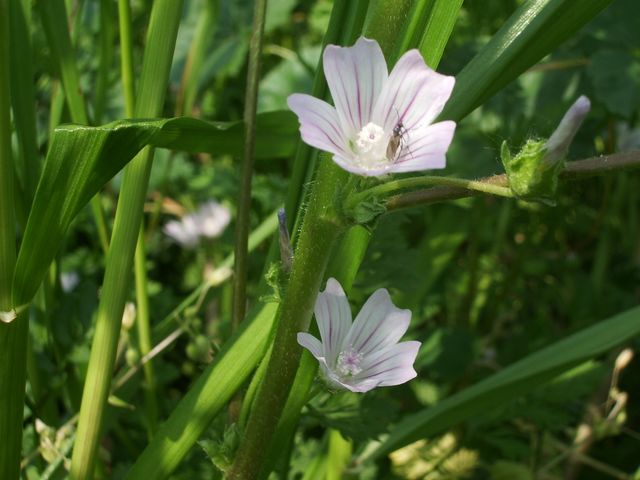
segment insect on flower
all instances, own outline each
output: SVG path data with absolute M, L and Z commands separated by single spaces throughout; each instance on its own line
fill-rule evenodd
M 319 362 L 323 376 L 332 387 L 362 393 L 377 387 L 398 385 L 408 381 L 416 376 L 413 365 L 421 343 L 416 341 L 398 342 L 409 326 L 411 315 L 410 310 L 401 310 L 394 306 L 386 289 L 379 289 L 367 300 L 353 322 L 348 300 L 338 280 L 331 278 L 327 281 L 325 292 L 319 293 L 315 306 L 315 315 L 322 341 L 305 332 L 298 333 L 298 343 L 309 351 Z
M 378 42 L 361 37 L 353 47 L 326 46 L 323 56 L 324 72 L 335 106 L 305 94 L 293 94 L 288 99 L 288 105 L 298 117 L 302 139 L 309 145 L 333 154 L 333 160 L 344 169 L 360 176 L 380 176 L 384 174 L 444 168 L 446 161 L 445 155 L 452 140 L 456 125 L 452 120 L 433 123 L 444 107 L 451 94 L 455 81 L 454 77 L 438 74 L 427 66 L 418 50 L 410 50 L 400 58 L 390 74 Z
M 400 120 L 393 129 L 391 137 L 387 146 L 386 155 L 388 161 L 394 162 L 398 153 L 398 148 L 400 148 L 400 152 L 401 154 L 404 147 L 403 143 L 405 140 L 405 136 L 407 133 L 406 129 Z

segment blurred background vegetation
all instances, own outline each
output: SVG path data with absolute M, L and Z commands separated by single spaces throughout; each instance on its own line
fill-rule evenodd
M 414 312 L 410 336 L 424 342 L 418 362 L 419 379 L 393 390 L 382 389 L 362 397 L 347 396 L 321 397 L 312 402 L 296 437 L 290 478 L 310 478 L 310 466 L 325 444 L 324 427 L 332 426 L 357 443 L 387 430 L 403 412 L 427 406 L 565 335 L 638 304 L 640 293 L 640 177 L 623 173 L 563 184 L 555 207 L 481 196 L 389 215 L 380 221 L 350 297 L 356 308 L 377 288 L 387 287 L 398 305 Z M 430 442 L 403 448 L 377 467 L 353 473 L 359 478 L 409 478 L 572 479 L 639 478 L 640 410 L 626 407 L 637 403 L 640 382 L 638 357 L 614 365 L 616 354 L 580 367 L 524 398 L 517 399 Z M 498 148 L 505 138 L 514 150 L 530 137 L 550 135 L 567 107 L 582 93 L 592 100 L 593 109 L 571 147 L 570 160 L 640 148 L 640 4 L 635 0 L 617 0 L 583 30 L 464 120 L 457 130 L 444 174 L 471 178 L 502 172 Z M 163 234 L 161 226 L 213 198 L 234 209 L 239 175 L 237 158 L 156 151 L 145 218 L 154 346 L 174 330 L 184 332 L 154 359 L 159 417 L 164 419 L 228 335 L 231 310 L 230 284 L 212 289 L 200 303 L 168 321 L 161 322 L 233 248 L 233 222 L 220 238 L 186 250 Z M 221 121 L 241 119 L 253 2 L 246 0 L 189 0 L 186 4 L 179 33 L 164 116 L 186 115 Z M 55 308 L 32 323 L 34 358 L 45 372 L 56 410 L 75 412 L 78 408 L 105 260 L 89 208 L 79 217 L 58 260 L 60 283 L 51 300 Z M 309 92 L 332 5 L 330 0 L 273 0 L 269 3 L 258 110 L 284 110 L 289 93 Z M 120 80 L 115 2 L 102 4 L 95 0 L 67 1 L 83 90 L 95 124 L 125 117 Z M 110 433 L 102 450 L 101 477 L 120 478 L 147 442 L 145 419 L 134 407 L 142 403 L 143 391 L 139 374 L 114 393 L 118 407 L 107 420 Z M 466 1 L 438 71 L 455 75 L 523 1 Z M 59 78 L 45 37 L 35 17 L 34 46 L 40 152 L 46 152 L 49 125 L 71 120 L 60 100 Z M 252 227 L 256 227 L 284 201 L 291 159 L 258 160 L 253 185 Z M 41 426 L 27 411 L 24 443 L 27 478 L 42 478 L 47 461 L 57 458 L 68 437 Z M 173 478 L 211 478 L 211 461 L 223 454 L 214 425 L 208 438 L 190 454 Z M 133 1 L 135 63 L 139 68 L 151 1 Z M 139 359 L 135 328 L 123 332 L 116 377 Z M 267 253 L 265 244 L 251 255 L 249 295 L 257 302 L 257 285 Z M 113 219 L 120 179 L 116 177 L 101 196 L 107 219 Z M 112 49 L 111 63 L 101 64 L 100 48 Z M 582 442 L 579 455 L 568 451 L 575 442 Z

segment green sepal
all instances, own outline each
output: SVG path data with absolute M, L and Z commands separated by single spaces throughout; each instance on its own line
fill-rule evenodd
M 285 281 L 282 269 L 280 267 L 279 263 L 273 263 L 270 264 L 265 276 L 265 280 L 267 284 L 271 289 L 271 292 L 261 296 L 260 301 L 264 303 L 281 303 L 283 296 L 283 286 Z
M 516 196 L 524 200 L 541 202 L 552 206 L 556 204 L 555 200 L 558 183 L 558 177 L 565 167 L 565 160 L 550 162 L 546 159 L 546 140 L 529 139 L 514 157 L 511 153 L 505 140 L 501 145 L 501 157 L 509 182 L 509 186 Z
M 232 464 L 242 433 L 241 428 L 235 423 L 225 429 L 223 436 L 216 440 L 208 439 L 197 442 L 216 468 L 222 472 L 226 472 Z
M 386 212 L 386 208 L 383 202 L 372 196 L 360 202 L 349 211 L 350 218 L 357 224 L 363 225 L 366 228 L 370 228 L 380 216 Z

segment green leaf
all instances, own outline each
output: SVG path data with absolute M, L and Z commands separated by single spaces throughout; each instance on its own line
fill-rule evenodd
M 587 70 L 593 84 L 598 100 L 602 102 L 610 112 L 629 118 L 635 111 L 640 100 L 640 62 L 627 52 L 616 50 L 607 49 L 596 52 L 593 56 Z
M 517 10 L 479 53 L 456 77 L 456 84 L 453 93 L 440 118 L 458 120 L 464 117 L 571 36 L 609 4 L 613 0 L 528 0 Z
M 570 336 L 540 351 L 534 353 L 471 387 L 456 393 L 435 406 L 407 417 L 394 428 L 390 435 L 367 459 L 374 459 L 420 439 L 432 437 L 459 423 L 512 400 L 517 396 L 522 395 L 551 380 L 560 374 L 589 359 L 606 352 L 640 334 L 640 307 L 636 307 Z
M 218 154 L 240 154 L 244 129 L 242 122 L 206 122 L 189 117 L 155 120 L 121 120 L 99 127 L 72 125 L 61 126 L 55 130 L 23 238 L 13 284 L 13 297 L 15 305 L 25 304 L 32 298 L 57 251 L 73 219 L 92 197 L 146 145 L 193 152 L 208 152 Z M 257 129 L 256 158 L 268 158 L 286 156 L 292 154 L 297 136 L 297 122 L 291 112 L 272 112 L 259 115 Z
M 216 416 L 246 379 L 264 355 L 268 345 L 269 333 L 273 324 L 278 305 L 270 303 L 260 307 L 242 323 L 241 330 L 230 339 L 216 357 L 185 395 L 169 417 L 158 430 L 150 443 L 127 474 L 127 479 L 151 478 L 165 478 L 173 471 Z

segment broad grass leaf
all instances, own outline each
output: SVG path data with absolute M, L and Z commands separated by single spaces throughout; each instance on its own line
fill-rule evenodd
M 66 125 L 57 128 L 53 135 L 19 253 L 13 285 L 13 299 L 16 306 L 23 305 L 31 300 L 57 251 L 73 219 L 95 194 L 143 148 L 148 145 L 191 152 L 239 155 L 242 148 L 244 127 L 242 122 L 207 122 L 190 118 L 174 118 L 157 120 L 122 120 L 98 127 Z M 255 152 L 257 158 L 283 157 L 292 154 L 297 136 L 297 122 L 291 112 L 270 112 L 259 115 L 258 120 Z
M 636 307 L 574 334 L 526 357 L 501 371 L 474 385 L 455 394 L 432 407 L 404 418 L 391 433 L 389 437 L 367 458 L 377 458 L 417 440 L 434 436 L 457 424 L 491 409 L 511 401 L 516 397 L 532 391 L 539 386 L 553 379 L 564 372 L 594 357 L 598 356 L 640 334 L 640 307 Z

